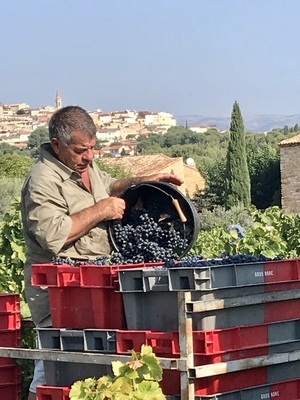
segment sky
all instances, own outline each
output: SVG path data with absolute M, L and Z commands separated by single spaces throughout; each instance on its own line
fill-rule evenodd
M 216 117 L 230 117 L 234 101 L 238 101 L 243 115 L 272 114 L 290 115 L 300 113 L 300 0 L 80 0 L 1 0 L 0 5 L 0 102 L 5 104 L 25 102 L 31 107 L 54 106 L 56 89 L 61 93 L 63 105 L 78 105 L 90 111 L 100 109 L 105 112 L 128 109 L 170 112 L 174 115 L 198 115 Z

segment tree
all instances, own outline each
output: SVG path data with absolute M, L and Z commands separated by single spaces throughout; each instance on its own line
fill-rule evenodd
M 28 147 L 31 151 L 31 155 L 36 158 L 37 157 L 39 153 L 39 149 L 42 143 L 49 142 L 49 133 L 48 128 L 44 127 L 40 127 L 36 129 L 30 134 L 30 135 L 28 139 Z
M 104 163 L 101 159 L 97 158 L 96 157 L 95 161 L 99 167 L 102 171 L 106 172 L 111 175 L 115 178 L 119 179 L 131 177 L 132 176 L 131 172 L 130 172 L 126 170 L 122 167 L 117 165 L 108 165 Z
M 20 149 L 17 147 L 4 142 L 2 143 L 0 143 L 0 155 L 5 154 L 20 153 Z
M 252 204 L 256 206 L 259 209 L 265 209 L 271 206 L 280 206 L 280 153 L 279 148 L 276 150 L 267 145 L 263 148 L 253 149 L 248 158 L 249 169 L 251 180 L 251 196 Z
M 235 100 L 231 116 L 230 133 L 230 137 L 227 151 L 226 164 L 226 175 L 225 188 L 226 198 L 225 202 L 227 208 L 241 204 L 246 207 L 251 204 L 251 196 L 250 179 L 247 161 L 244 126 L 243 120 L 239 105 Z
M 193 200 L 194 200 L 197 205 L 199 209 L 208 208 L 208 209 L 213 208 L 217 206 L 223 206 L 225 202 L 225 164 L 224 160 L 220 160 L 208 169 L 205 176 L 206 181 L 206 185 L 204 191 L 198 192 Z
M 34 160 L 30 157 L 21 155 L 15 154 L 7 154 L 0 156 L 0 176 L 1 178 L 5 177 L 10 178 L 24 178 L 26 177 L 34 162 Z
M 285 125 L 283 129 L 284 136 L 285 134 L 286 136 L 289 132 L 289 129 L 287 125 Z

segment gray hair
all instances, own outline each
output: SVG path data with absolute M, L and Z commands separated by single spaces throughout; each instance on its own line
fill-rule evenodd
M 54 138 L 59 139 L 63 145 L 67 146 L 70 142 L 75 131 L 85 135 L 90 138 L 94 137 L 96 134 L 96 127 L 91 117 L 86 110 L 78 106 L 67 106 L 56 111 L 52 116 L 49 122 L 49 137 L 50 141 Z

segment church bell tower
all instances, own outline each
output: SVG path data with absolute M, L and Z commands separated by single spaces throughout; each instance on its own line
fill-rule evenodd
M 56 90 L 56 97 L 55 99 L 56 109 L 58 109 L 62 107 L 62 99 L 58 90 Z

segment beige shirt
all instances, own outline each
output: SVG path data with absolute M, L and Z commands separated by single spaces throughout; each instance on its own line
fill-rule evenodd
M 70 169 L 59 161 L 52 155 L 50 144 L 48 143 L 41 146 L 40 158 L 33 167 L 22 188 L 21 207 L 25 241 L 27 246 L 25 269 L 25 288 L 26 296 L 34 322 L 41 326 L 42 322 L 49 314 L 47 291 L 36 287 L 32 287 L 30 282 L 31 278 L 30 266 L 34 263 L 41 263 L 50 262 L 54 256 L 67 257 L 78 259 L 91 259 L 101 255 L 109 255 L 111 250 L 105 221 L 100 223 L 72 244 L 64 245 L 71 229 L 71 215 L 91 206 L 100 200 L 109 197 L 115 179 L 99 169 L 94 161 L 89 168 L 89 173 L 91 185 L 91 191 L 86 189 L 79 174 Z

